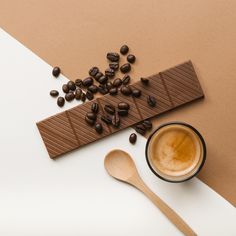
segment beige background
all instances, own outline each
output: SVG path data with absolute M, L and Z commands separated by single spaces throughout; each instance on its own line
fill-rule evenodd
M 172 120 L 180 120 L 188 122 L 200 130 L 206 139 L 208 150 L 207 162 L 199 177 L 210 186 L 236 206 L 236 144 L 236 128 L 235 124 L 236 112 L 235 102 L 236 98 L 236 45 L 236 1 L 213 1 L 207 0 L 203 1 L 156 1 L 152 0 L 144 1 L 110 0 L 92 1 L 58 1 L 54 0 L 36 1 L 23 0 L 19 1 L 0 0 L 0 26 L 32 50 L 51 65 L 59 65 L 67 77 L 73 79 L 86 77 L 88 69 L 95 64 L 104 70 L 107 66 L 105 58 L 106 52 L 118 50 L 123 43 L 127 43 L 130 47 L 132 52 L 137 56 L 137 62 L 133 67 L 132 75 L 133 79 L 152 74 L 189 59 L 192 60 L 197 72 L 202 86 L 206 96 L 205 100 L 180 109 L 155 119 L 155 125 Z

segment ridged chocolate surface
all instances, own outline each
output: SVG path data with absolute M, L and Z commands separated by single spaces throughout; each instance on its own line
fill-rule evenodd
M 148 77 L 149 81 L 148 85 L 144 85 L 143 83 L 139 81 L 132 85 L 132 87 L 139 89 L 143 92 L 142 93 L 141 97 L 137 98 L 135 98 L 135 102 L 138 108 L 143 119 L 146 119 L 169 110 L 173 107 L 169 97 L 167 91 L 159 74 Z M 147 98 L 149 95 L 155 97 L 156 101 L 156 105 L 157 106 L 153 107 L 148 106 L 147 102 Z
M 88 102 L 39 122 L 37 124 L 39 130 L 50 157 L 54 158 L 70 151 L 97 140 L 101 138 L 135 124 L 143 120 L 155 116 L 179 106 L 204 97 L 204 95 L 191 62 L 189 61 L 155 75 L 147 77 L 149 80 L 149 85 L 143 85 L 139 80 L 130 87 L 140 89 L 142 93 L 141 97 L 137 98 L 130 96 L 125 96 L 119 92 L 116 96 L 106 95 Z M 102 114 L 106 114 L 103 107 L 108 104 L 112 105 L 117 108 L 118 102 L 127 102 L 130 106 L 129 114 L 125 117 L 120 117 L 121 121 L 119 128 L 116 128 L 111 125 L 106 125 L 100 118 Z M 91 111 L 91 104 L 96 101 L 99 105 L 99 112 L 97 116 L 97 121 L 101 122 L 103 126 L 103 130 L 102 134 L 98 134 L 95 130 L 93 126 L 88 125 L 85 120 L 86 113 Z M 156 103 L 155 107 L 150 107 L 147 103 L 147 97 L 148 95 L 155 97 Z
M 103 113 L 102 109 L 103 108 L 99 107 L 99 111 L 97 115 L 97 121 L 103 124 L 103 132 L 99 135 L 95 130 L 94 126 L 91 126 L 86 123 L 85 119 L 86 113 L 91 111 L 91 105 L 93 102 L 97 102 L 97 98 L 95 100 L 87 102 L 81 105 L 71 109 L 67 111 L 69 117 L 73 128 L 81 146 L 92 142 L 110 134 L 110 132 L 108 126 L 100 120 L 100 118 Z
M 42 138 L 44 142 L 50 157 L 54 158 L 61 155 L 65 153 L 73 150 L 79 147 L 80 146 L 73 130 L 67 115 L 65 111 L 42 121 L 38 123 L 37 124 L 39 130 Z

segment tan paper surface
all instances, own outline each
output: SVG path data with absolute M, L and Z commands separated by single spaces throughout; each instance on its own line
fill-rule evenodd
M 52 65 L 59 65 L 62 69 L 64 74 L 71 79 L 87 77 L 87 70 L 95 64 L 104 70 L 107 66 L 105 56 L 107 51 L 116 51 L 124 42 L 130 46 L 132 52 L 137 56 L 137 62 L 133 67 L 132 76 L 135 80 L 141 76 L 150 75 L 191 58 L 206 96 L 205 100 L 183 108 L 155 119 L 155 126 L 167 121 L 176 120 L 188 122 L 197 128 L 203 135 L 207 143 L 208 153 L 205 166 L 200 174 L 199 178 L 236 206 L 236 109 L 236 1 L 232 0 L 222 1 L 214 0 L 184 1 L 148 0 L 144 1 L 132 0 L 112 0 L 60 1 L 56 0 L 38 1 L 23 0 L 19 1 L 5 0 L 0 0 L 0 26 L 46 61 Z

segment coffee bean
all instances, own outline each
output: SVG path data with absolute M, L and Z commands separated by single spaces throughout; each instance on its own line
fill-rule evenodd
M 112 70 L 117 71 L 119 68 L 119 63 L 115 62 L 111 63 L 110 62 L 109 66 Z
M 128 114 L 128 110 L 122 109 L 123 110 L 118 110 L 118 114 L 121 116 L 127 116 Z
M 120 71 L 123 73 L 128 73 L 131 69 L 131 67 L 129 63 L 127 63 L 123 64 L 120 68 Z
M 83 86 L 87 87 L 93 84 L 93 78 L 92 77 L 89 77 L 85 78 L 82 82 Z
M 120 119 L 118 113 L 115 113 L 112 117 L 112 125 L 117 128 L 120 126 Z
M 133 144 L 135 144 L 137 139 L 137 135 L 134 133 L 132 133 L 129 138 L 129 142 Z
M 107 53 L 107 59 L 112 62 L 118 62 L 120 58 L 119 54 L 117 53 L 109 52 L 111 53 Z
M 68 93 L 69 92 L 69 88 L 67 84 L 63 84 L 62 89 L 64 93 Z
M 75 84 L 77 87 L 81 87 L 82 85 L 82 80 L 81 79 L 77 79 L 75 80 Z
M 139 124 L 135 126 L 135 131 L 140 134 L 143 135 L 146 133 L 146 129 L 145 128 L 142 124 Z
M 89 90 L 87 90 L 86 95 L 86 96 L 88 100 L 92 100 L 94 97 L 93 93 Z
M 118 105 L 118 108 L 122 110 L 129 110 L 130 109 L 130 105 L 128 103 L 124 102 L 120 102 Z
M 89 75 L 93 77 L 97 76 L 96 75 L 99 71 L 98 67 L 92 67 L 89 71 Z
M 126 45 L 124 45 L 120 48 L 120 52 L 122 55 L 126 55 L 128 53 L 129 49 L 130 48 Z
M 71 91 L 65 95 L 65 100 L 68 101 L 72 101 L 75 97 L 75 93 L 74 95 L 73 91 Z
M 149 95 L 147 98 L 147 102 L 150 107 L 155 107 L 156 103 L 156 101 L 155 97 Z
M 81 101 L 85 102 L 86 100 L 86 96 L 84 92 L 82 92 L 81 97 Z
M 92 92 L 92 93 L 96 93 L 98 90 L 98 89 L 97 85 L 93 85 L 95 84 L 91 85 L 88 87 L 88 90 Z
M 142 122 L 142 123 L 146 130 L 148 130 L 152 129 L 152 124 L 150 120 L 146 120 Z
M 81 99 L 82 91 L 80 88 L 77 88 L 75 92 L 75 98 L 76 100 L 80 100 Z
M 129 75 L 125 75 L 122 80 L 123 85 L 126 85 L 130 82 L 130 78 L 131 79 Z
M 92 103 L 91 107 L 91 111 L 94 113 L 98 113 L 99 109 L 99 107 L 98 103 Z
M 60 107 L 64 106 L 65 102 L 65 99 L 62 97 L 58 97 L 57 101 L 57 105 Z
M 57 97 L 59 94 L 60 93 L 56 90 L 52 90 L 51 89 L 50 94 L 52 97 Z
M 100 78 L 104 75 L 102 74 L 104 73 L 98 72 L 94 77 L 97 82 L 99 79 Z
M 120 78 L 116 78 L 113 82 L 113 86 L 115 87 L 119 87 L 122 83 L 122 80 Z
M 149 84 L 149 80 L 146 78 L 140 78 L 141 82 L 145 85 L 148 85 Z
M 97 115 L 93 112 L 88 112 L 86 113 L 86 117 L 87 117 L 92 120 L 96 121 L 97 117 Z
M 141 96 L 141 90 L 137 89 L 133 89 L 132 92 L 133 97 L 136 97 L 137 98 Z
M 118 90 L 115 86 L 113 89 L 112 87 L 109 91 L 110 95 L 116 95 L 118 92 Z
M 97 122 L 95 125 L 95 129 L 98 134 L 101 134 L 103 132 L 103 128 L 102 124 Z
M 113 86 L 113 85 L 109 80 L 105 85 L 105 86 L 109 91 Z
M 134 55 L 130 54 L 127 56 L 127 61 L 130 63 L 134 63 L 136 59 L 136 57 Z
M 128 86 L 122 86 L 120 92 L 121 90 L 121 93 L 127 96 L 129 96 L 132 92 L 131 88 L 129 87 L 131 86 L 126 85 Z
M 58 77 L 60 75 L 61 71 L 59 67 L 54 67 L 52 71 L 52 75 L 55 77 Z
M 109 91 L 106 87 L 105 85 L 99 85 L 98 87 L 98 91 L 103 95 L 107 94 Z
M 112 115 L 115 114 L 115 107 L 111 105 L 106 105 L 105 104 L 104 109 L 107 113 Z
M 94 126 L 95 120 L 90 119 L 86 116 L 85 115 L 85 120 L 88 124 L 92 126 L 93 124 Z
M 113 69 L 109 68 L 105 70 L 105 75 L 109 78 L 110 78 L 114 77 L 115 73 L 115 71 Z
M 67 84 L 67 85 L 69 89 L 70 90 L 75 91 L 76 87 L 74 82 L 73 81 L 69 81 Z
M 112 124 L 112 120 L 110 116 L 108 115 L 102 115 L 101 118 L 102 121 L 109 125 L 110 124 Z
M 98 81 L 100 84 L 104 84 L 108 81 L 108 77 L 104 75 L 102 76 L 98 79 Z

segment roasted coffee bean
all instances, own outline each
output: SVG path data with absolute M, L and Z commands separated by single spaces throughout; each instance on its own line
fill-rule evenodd
M 92 100 L 94 97 L 93 93 L 89 90 L 87 90 L 86 95 L 86 96 L 88 100 Z
M 137 139 L 137 135 L 134 133 L 132 133 L 129 138 L 129 142 L 133 144 L 135 144 Z
M 75 92 L 75 99 L 80 100 L 81 99 L 82 91 L 80 88 L 77 88 Z
M 148 130 L 152 129 L 152 124 L 150 120 L 146 120 L 142 122 L 142 123 L 146 130 Z
M 127 56 L 127 61 L 130 63 L 134 63 L 136 59 L 136 57 L 134 55 L 130 54 Z
M 125 75 L 122 80 L 123 85 L 126 85 L 130 82 L 130 78 L 131 79 L 129 75 Z
M 102 115 L 101 118 L 102 121 L 109 125 L 110 124 L 112 124 L 112 120 L 110 116 L 108 115 Z
M 121 86 L 122 82 L 123 81 L 119 78 L 116 78 L 113 82 L 113 86 L 116 87 L 117 87 Z
M 129 49 L 130 48 L 126 45 L 124 45 L 120 48 L 120 52 L 122 55 L 126 55 L 128 53 Z
M 99 107 L 98 103 L 92 103 L 91 107 L 91 111 L 94 113 L 98 113 L 99 109 Z
M 121 93 L 127 96 L 129 96 L 132 92 L 132 88 L 131 90 L 130 86 L 126 85 L 128 86 L 122 86 L 120 92 L 121 90 Z
M 131 69 L 131 67 L 129 63 L 127 63 L 123 64 L 120 68 L 120 71 L 123 73 L 128 73 Z
M 147 98 L 147 102 L 149 106 L 154 107 L 155 107 L 156 103 L 156 101 L 155 97 L 149 95 Z
M 133 89 L 132 92 L 133 97 L 136 97 L 137 98 L 141 96 L 141 90 L 137 89 Z
M 67 84 L 63 84 L 62 89 L 64 93 L 68 93 L 69 92 L 69 88 Z
M 149 80 L 146 78 L 140 78 L 141 82 L 145 85 L 148 85 L 149 84 Z
M 94 126 L 95 120 L 90 119 L 86 116 L 85 115 L 85 120 L 88 124 L 92 126 L 93 124 Z
M 74 95 L 73 91 L 71 91 L 65 95 L 65 100 L 68 101 L 72 101 L 75 97 L 75 93 Z
M 94 76 L 94 77 L 96 81 L 98 81 L 100 77 L 104 76 L 103 75 L 103 73 L 99 72 Z
M 65 99 L 62 97 L 58 97 L 57 101 L 57 105 L 60 107 L 64 106 L 65 102 Z
M 107 59 L 112 62 L 118 62 L 120 58 L 119 54 L 117 53 L 116 53 L 111 52 L 107 53 Z
M 139 124 L 135 126 L 135 131 L 140 134 L 143 135 L 146 133 L 146 129 L 145 128 L 142 124 Z
M 105 85 L 105 86 L 109 91 L 113 86 L 113 85 L 109 80 Z
M 98 79 L 98 81 L 100 84 L 104 84 L 108 81 L 108 77 L 104 75 L 102 76 Z
M 118 114 L 121 116 L 127 116 L 128 114 L 128 110 L 122 109 L 123 110 L 118 110 Z
M 115 73 L 115 71 L 113 69 L 109 68 L 105 70 L 105 75 L 109 78 L 110 78 L 114 77 Z
M 101 134 L 103 132 L 103 128 L 102 124 L 97 122 L 95 125 L 95 129 L 98 134 Z
M 117 128 L 120 126 L 120 119 L 118 113 L 115 113 L 112 117 L 112 125 Z
M 82 82 L 83 86 L 88 87 L 93 84 L 93 78 L 92 77 L 89 77 L 85 78 Z
M 118 90 L 115 86 L 113 89 L 112 87 L 109 91 L 110 95 L 116 95 L 118 92 Z
M 104 109 L 107 113 L 112 115 L 115 114 L 115 107 L 111 105 L 108 105 L 108 104 L 104 106 Z
M 58 77 L 60 75 L 61 71 L 59 67 L 54 67 L 52 71 L 52 75 L 55 77 Z
M 109 91 L 106 87 L 105 85 L 99 85 L 98 87 L 98 91 L 103 95 L 107 94 Z
M 77 79 L 75 80 L 75 84 L 77 87 L 81 87 L 82 85 L 82 80 L 81 79 Z
M 120 102 L 118 105 L 118 108 L 122 110 L 129 110 L 130 109 L 130 105 L 128 103 L 124 102 Z
M 98 67 L 92 67 L 89 71 L 89 75 L 93 77 L 97 76 L 96 75 L 99 71 Z
M 96 121 L 97 117 L 97 115 L 95 113 L 91 112 L 87 112 L 86 115 L 87 118 L 88 116 L 88 119 Z
M 70 81 L 67 83 L 69 90 L 74 91 L 75 91 L 76 87 L 74 82 L 72 81 Z
M 93 85 L 95 84 L 91 85 L 88 87 L 88 90 L 92 92 L 92 93 L 96 93 L 98 90 L 98 89 L 97 85 Z
M 82 92 L 81 97 L 81 101 L 85 102 L 86 100 L 86 96 L 84 92 Z
M 59 94 L 60 93 L 56 90 L 52 90 L 51 89 L 50 94 L 52 97 L 57 97 Z
M 119 68 L 119 63 L 115 62 L 111 63 L 110 62 L 109 66 L 112 70 L 117 71 Z

